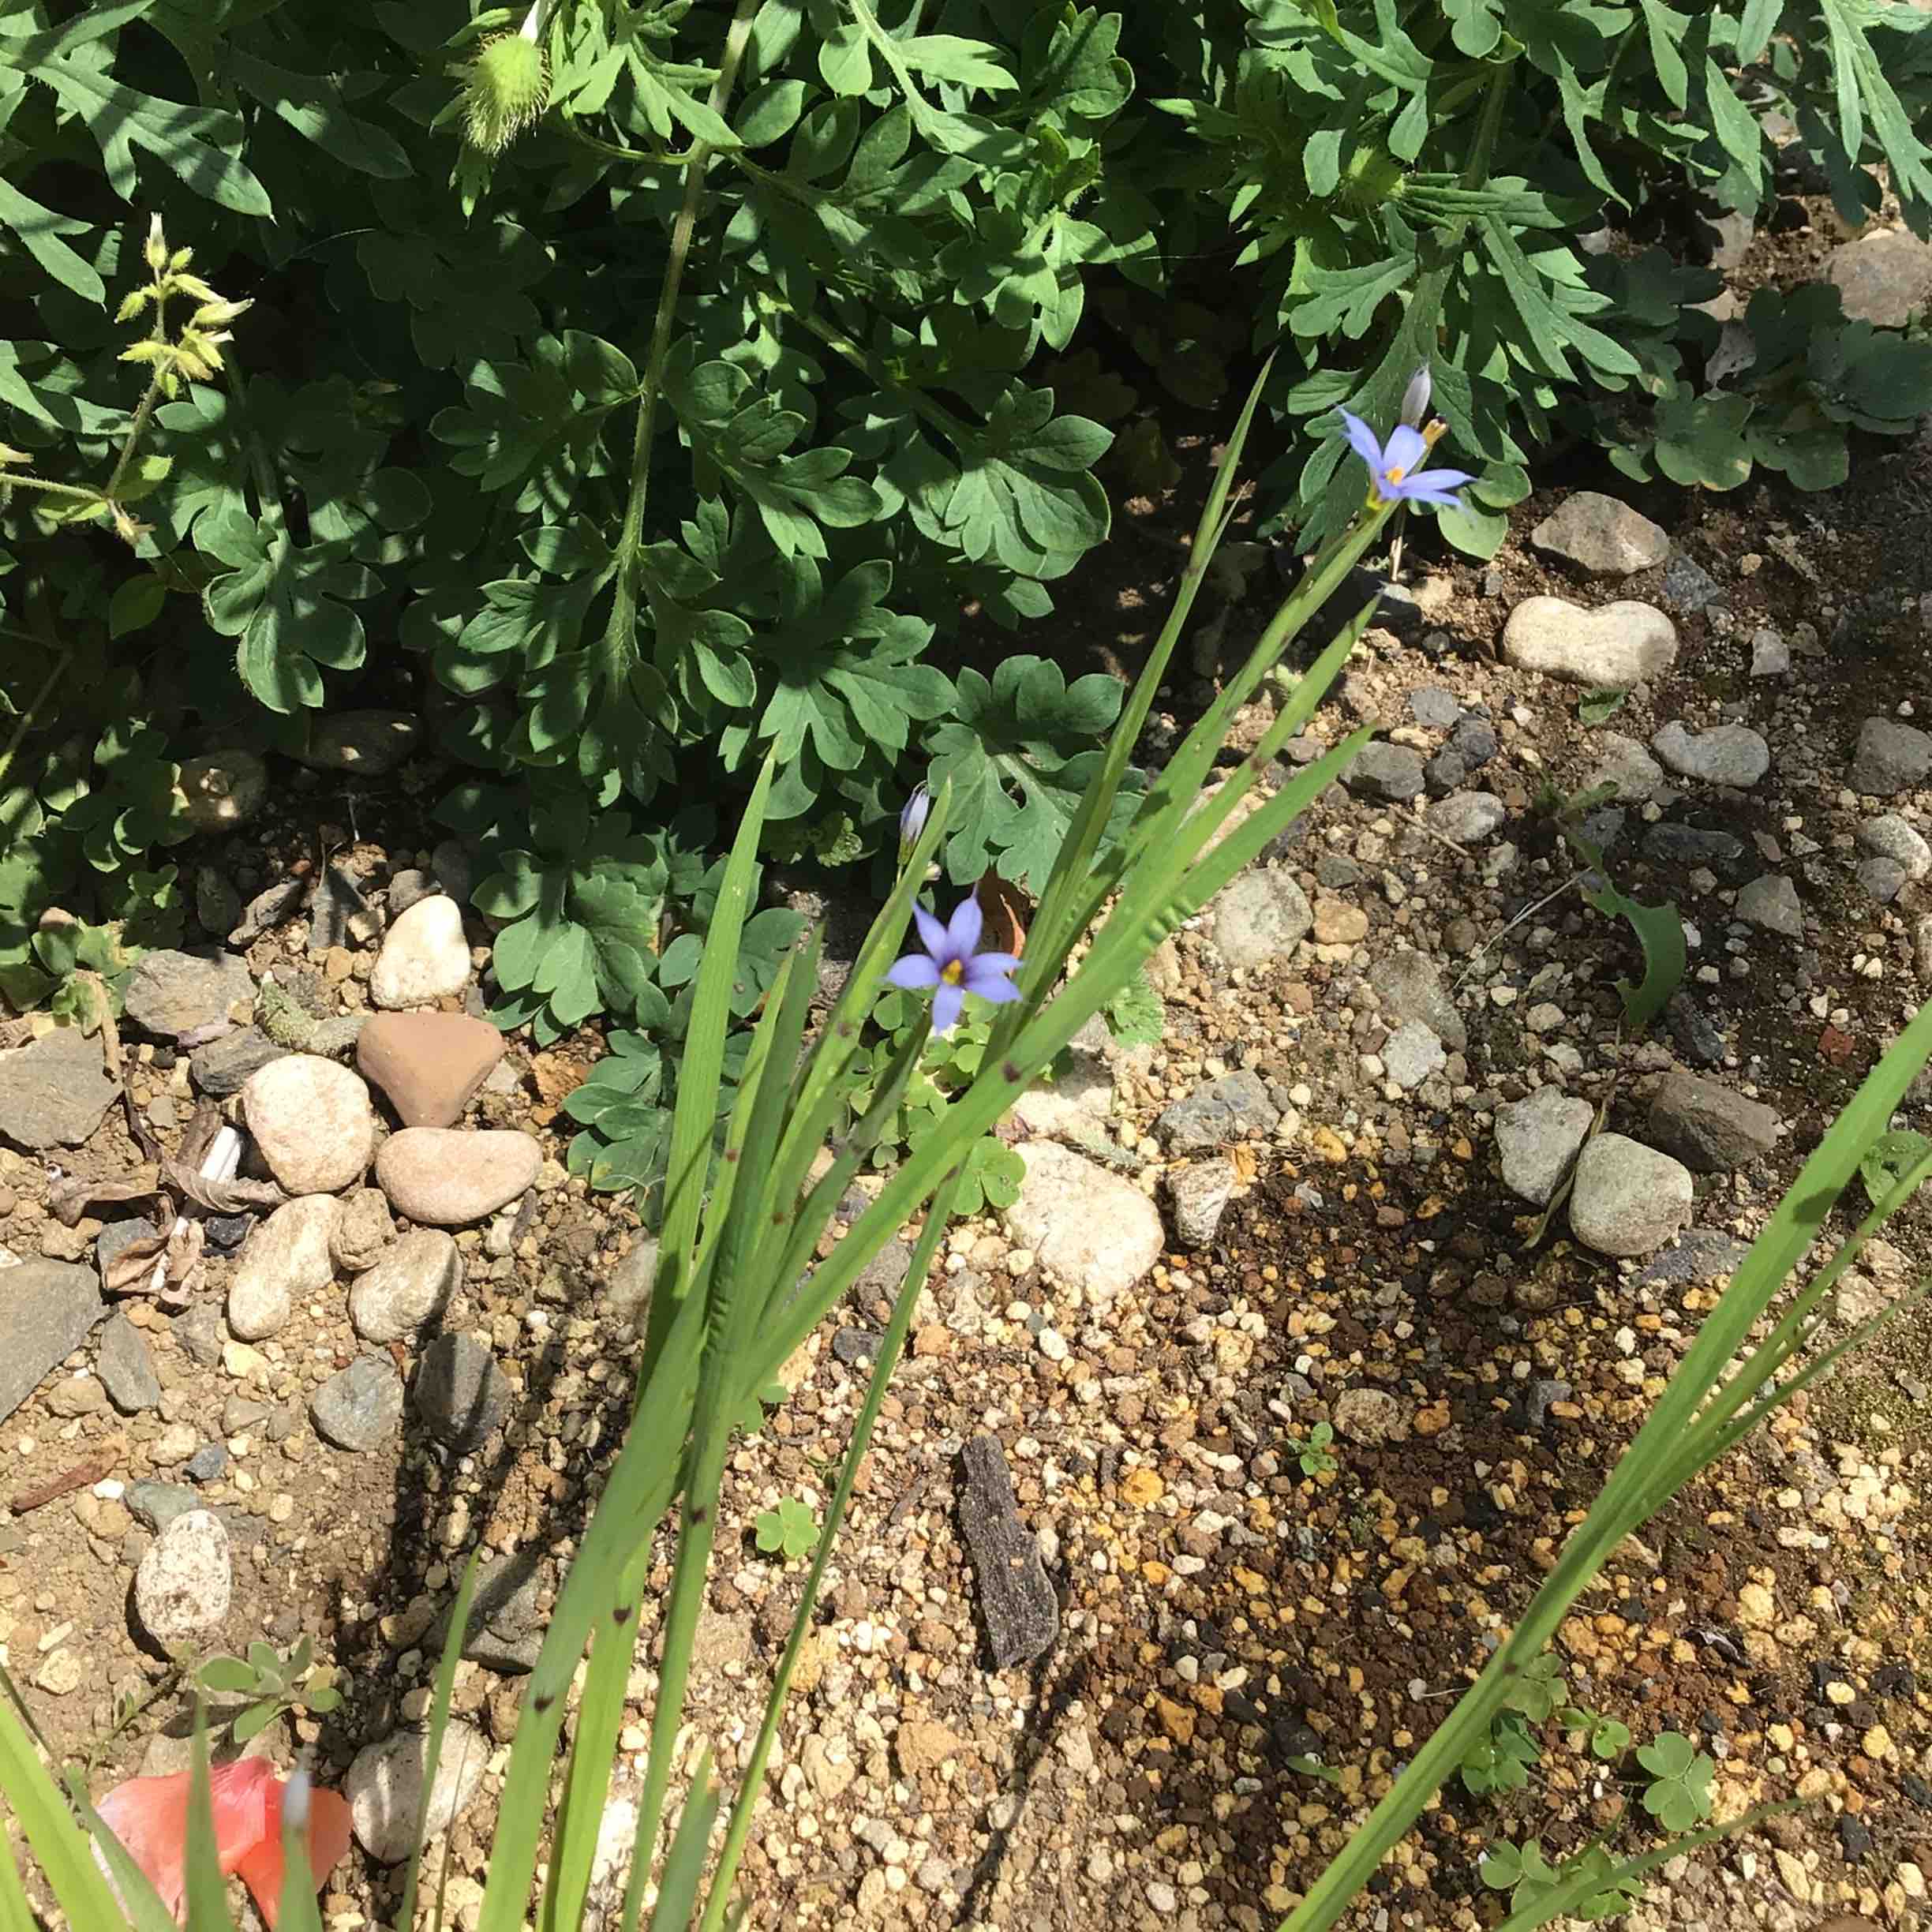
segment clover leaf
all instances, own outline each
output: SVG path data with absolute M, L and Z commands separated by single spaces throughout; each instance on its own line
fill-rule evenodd
M 1672 1832 L 1688 1831 L 1710 1814 L 1713 1803 L 1711 1787 L 1716 1766 L 1710 1756 L 1696 1751 L 1690 1739 L 1680 1733 L 1668 1731 L 1636 1751 L 1638 1762 L 1650 1777 L 1642 1799 L 1645 1808 Z

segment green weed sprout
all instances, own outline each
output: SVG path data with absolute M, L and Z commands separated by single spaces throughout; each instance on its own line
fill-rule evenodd
M 756 1545 L 761 1552 L 769 1554 L 781 1552 L 787 1563 L 799 1558 L 812 1548 L 818 1539 L 818 1522 L 808 1505 L 796 1498 L 786 1497 L 773 1509 L 761 1513 L 755 1520 Z

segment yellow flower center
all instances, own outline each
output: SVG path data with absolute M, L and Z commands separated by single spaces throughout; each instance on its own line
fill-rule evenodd
M 958 986 L 963 983 L 964 971 L 964 962 L 956 958 L 946 964 L 941 970 L 940 977 L 942 983 L 948 985 Z
M 1389 467 L 1383 472 L 1385 479 L 1391 486 L 1400 485 L 1407 472 L 1401 467 Z

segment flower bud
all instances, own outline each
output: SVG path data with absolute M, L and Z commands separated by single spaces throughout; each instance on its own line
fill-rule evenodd
M 903 865 L 924 829 L 930 812 L 931 799 L 928 787 L 923 782 L 915 788 L 902 811 L 900 821 L 900 861 Z
M 515 33 L 496 37 L 485 45 L 467 69 L 464 111 L 466 135 L 472 145 L 491 155 L 500 153 L 521 131 L 540 118 L 549 102 L 549 83 L 542 51 L 532 40 Z
M 152 216 L 149 232 L 144 250 L 145 260 L 151 270 L 158 272 L 165 266 L 167 258 L 167 250 L 163 230 L 161 215 L 157 212 Z
M 1415 371 L 1406 389 L 1399 414 L 1399 422 L 1410 427 L 1417 427 L 1428 413 L 1432 391 L 1432 379 L 1429 366 L 1426 362 Z

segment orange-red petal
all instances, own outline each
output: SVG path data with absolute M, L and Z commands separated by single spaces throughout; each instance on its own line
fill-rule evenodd
M 107 1793 L 96 1807 L 99 1814 L 150 1881 L 178 1924 L 184 1918 L 190 1772 L 127 1780 Z M 210 1773 L 211 1805 L 218 1860 L 224 1876 L 236 1870 L 260 1841 L 268 1809 L 268 1792 L 279 1788 L 272 1766 L 262 1759 L 246 1758 L 214 1768 Z
M 268 1792 L 264 1836 L 235 1868 L 249 1888 L 269 1932 L 275 1932 L 285 1872 L 282 1837 L 282 1803 L 286 1784 L 279 1780 Z M 331 1869 L 347 1852 L 350 1836 L 350 1807 L 337 1792 L 315 1788 L 310 1792 L 306 1848 L 310 1872 L 319 1892 Z

